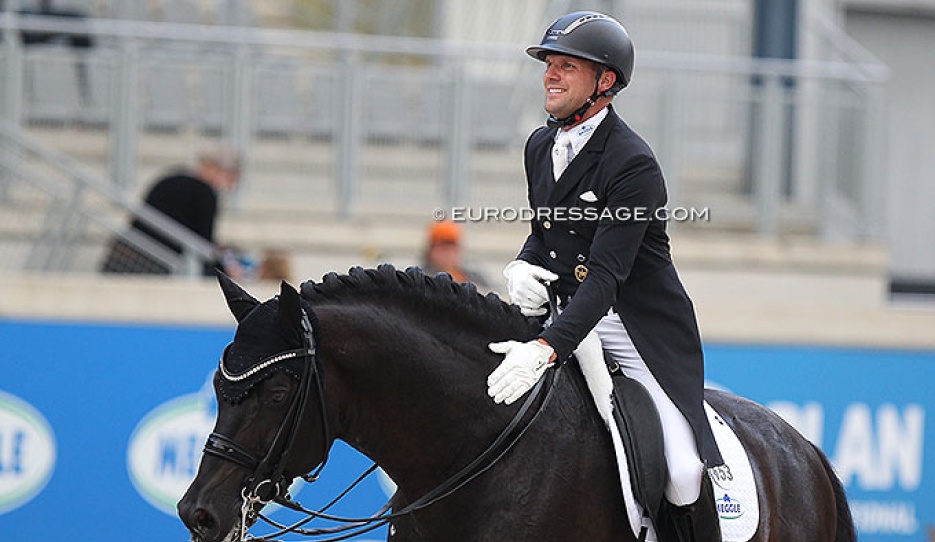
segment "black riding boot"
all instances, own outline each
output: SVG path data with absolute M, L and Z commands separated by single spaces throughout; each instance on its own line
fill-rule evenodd
M 720 527 L 712 484 L 706 473 L 702 481 L 701 494 L 696 502 L 685 506 L 678 507 L 670 506 L 672 520 L 679 542 L 722 542 Z

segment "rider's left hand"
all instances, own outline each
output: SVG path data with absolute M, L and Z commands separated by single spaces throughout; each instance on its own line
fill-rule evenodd
M 538 339 L 524 343 L 513 341 L 491 343 L 487 346 L 492 352 L 507 354 L 501 364 L 487 378 L 488 394 L 497 403 L 511 404 L 528 392 L 537 382 L 548 366 L 550 359 L 554 354 L 553 348 Z

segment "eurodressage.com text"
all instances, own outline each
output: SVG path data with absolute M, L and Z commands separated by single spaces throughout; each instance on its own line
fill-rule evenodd
M 477 222 L 500 221 L 507 222 L 552 221 L 556 222 L 569 221 L 577 222 L 584 221 L 618 222 L 669 221 L 683 222 L 710 221 L 710 210 L 706 207 L 700 209 L 692 207 L 657 208 L 639 207 L 598 208 L 590 207 L 539 207 L 535 208 L 523 207 L 452 207 L 448 213 L 443 209 L 436 209 L 433 215 L 436 220 L 443 220 L 447 218 L 455 222 Z

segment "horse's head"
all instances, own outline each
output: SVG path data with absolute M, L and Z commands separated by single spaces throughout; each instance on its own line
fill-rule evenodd
M 178 505 L 179 515 L 191 532 L 193 541 L 210 542 L 240 540 L 240 531 L 256 521 L 256 514 L 265 503 L 284 494 L 292 480 L 323 463 L 331 444 L 324 413 L 320 364 L 316 355 L 315 316 L 311 308 L 290 285 L 283 282 L 279 296 L 261 303 L 226 276 L 219 279 L 229 307 L 238 323 L 234 340 L 225 350 L 214 379 L 218 403 L 217 421 L 195 479 Z M 303 453 L 289 453 L 294 449 L 302 449 Z

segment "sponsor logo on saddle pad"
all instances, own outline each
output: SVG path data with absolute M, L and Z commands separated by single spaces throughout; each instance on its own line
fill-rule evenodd
M 56 445 L 53 433 L 48 423 L 41 413 L 28 403 L 10 394 L 0 391 L 0 514 L 6 513 L 27 503 L 42 491 L 51 477 L 56 461 Z
M 743 505 L 737 500 L 732 498 L 726 493 L 721 497 L 716 499 L 716 508 L 721 519 L 730 520 L 740 518 L 744 513 Z

